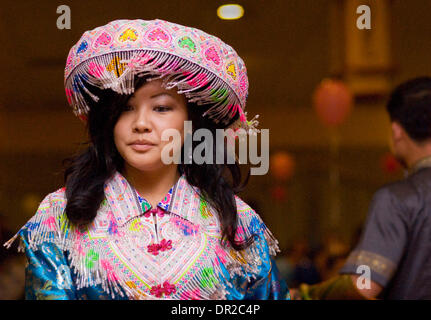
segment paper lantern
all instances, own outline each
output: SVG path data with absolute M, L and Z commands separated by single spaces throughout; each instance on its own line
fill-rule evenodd
M 287 181 L 293 176 L 294 172 L 295 163 L 293 157 L 286 152 L 278 152 L 271 156 L 270 165 L 270 172 L 275 179 L 279 181 Z
M 320 85 L 316 89 L 313 95 L 313 106 L 319 118 L 324 125 L 332 127 L 338 126 L 346 120 L 352 109 L 353 97 L 348 87 L 343 82 L 338 80 L 327 79 L 322 81 Z

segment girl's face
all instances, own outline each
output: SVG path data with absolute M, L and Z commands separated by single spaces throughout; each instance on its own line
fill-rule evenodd
M 114 141 L 118 151 L 125 161 L 126 170 L 130 166 L 140 171 L 150 171 L 158 169 L 164 166 L 161 157 L 162 149 L 171 142 L 161 140 L 163 131 L 167 129 L 174 129 L 180 132 L 183 144 L 184 138 L 184 121 L 188 120 L 187 104 L 184 95 L 180 95 L 173 89 L 167 90 L 161 86 L 163 80 L 154 80 L 146 83 L 138 89 L 128 101 L 127 106 L 120 116 L 114 128 Z

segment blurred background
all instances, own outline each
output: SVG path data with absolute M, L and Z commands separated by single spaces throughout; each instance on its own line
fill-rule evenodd
M 404 172 L 390 153 L 390 128 L 385 106 L 389 91 L 399 83 L 413 77 L 431 74 L 431 23 L 427 14 L 431 11 L 431 1 L 373 0 L 256 0 L 228 1 L 243 6 L 244 16 L 235 20 L 223 20 L 217 16 L 217 10 L 225 1 L 177 0 L 29 1 L 3 1 L 0 10 L 1 61 L 0 118 L 0 241 L 5 242 L 34 214 L 43 197 L 63 186 L 62 160 L 74 154 L 87 137 L 83 126 L 68 107 L 63 88 L 63 71 L 68 51 L 79 39 L 83 32 L 117 19 L 161 19 L 198 28 L 219 37 L 232 46 L 246 62 L 250 84 L 247 110 L 249 115 L 260 114 L 260 128 L 270 129 L 270 167 L 267 175 L 251 177 L 248 187 L 240 196 L 258 212 L 278 239 L 282 252 L 278 259 L 279 266 L 290 287 L 302 282 L 312 283 L 326 279 L 335 273 L 358 238 L 373 193 L 384 184 L 402 178 Z M 13 250 L 7 252 L 2 248 L 0 252 L 0 299 L 18 299 L 22 297 L 24 262 Z M 371 30 L 358 30 L 356 8 L 364 4 L 371 8 Z M 59 30 L 56 25 L 59 5 L 68 5 L 71 10 L 71 29 Z

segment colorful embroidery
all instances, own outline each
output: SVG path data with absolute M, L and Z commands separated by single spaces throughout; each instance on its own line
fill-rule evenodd
M 149 40 L 155 42 L 155 41 L 165 43 L 163 44 L 168 44 L 170 40 L 170 38 L 169 34 L 160 28 L 156 28 L 150 32 L 149 33 L 147 37 Z
M 205 52 L 205 58 L 209 61 L 213 62 L 216 65 L 220 65 L 221 61 L 221 60 L 215 48 L 216 47 L 209 47 Z
M 234 49 L 216 37 L 200 30 L 157 19 L 148 21 L 142 20 L 116 20 L 92 30 L 86 31 L 69 52 L 65 69 L 65 89 L 74 90 L 75 95 L 67 95 L 68 101 L 76 115 L 85 120 L 89 110 L 89 106 L 83 96 L 82 90 L 94 95 L 87 83 L 103 89 L 109 88 L 121 94 L 133 93 L 135 76 L 165 77 L 166 85 L 171 88 L 175 87 L 182 92 L 187 92 L 186 96 L 199 104 L 212 104 L 206 113 L 216 122 L 230 124 L 232 115 L 224 112 L 227 105 L 239 105 L 242 112 L 245 108 L 248 91 L 248 79 L 245 65 Z M 250 125 L 257 125 L 257 122 L 248 122 L 243 117 L 230 126 L 233 128 L 242 127 L 247 130 L 258 131 Z M 213 90 L 223 90 L 227 93 L 215 100 L 212 94 Z M 85 75 L 89 77 L 85 83 L 79 82 L 79 78 Z
M 205 200 L 202 199 L 200 203 L 200 210 L 201 216 L 205 219 L 206 219 L 213 216 L 209 209 L 208 208 Z
M 169 193 L 172 197 L 169 206 L 169 210 L 159 217 L 156 212 L 155 220 L 145 218 L 142 213 L 140 199 L 134 196 L 136 191 L 118 171 L 105 185 L 106 200 L 101 205 L 95 220 L 87 229 L 79 229 L 70 225 L 64 212 L 66 203 L 65 190 L 59 190 L 45 198 L 35 216 L 28 222 L 20 233 L 27 242 L 27 250 L 37 250 L 41 244 L 52 244 L 60 252 L 67 252 L 68 266 L 74 273 L 73 287 L 77 290 L 88 290 L 96 286 L 112 297 L 123 297 L 131 299 L 161 298 L 184 299 L 221 299 L 227 297 L 232 278 L 238 276 L 244 277 L 244 281 L 250 281 L 258 274 L 264 259 L 269 254 L 274 255 L 277 250 L 277 243 L 261 221 L 246 204 L 237 197 L 240 237 L 248 237 L 257 231 L 261 239 L 244 252 L 237 252 L 228 246 L 224 248 L 220 243 L 220 230 L 219 223 L 211 208 L 187 182 L 183 175 Z M 55 275 L 57 283 L 67 284 L 68 269 L 62 268 Z M 43 254 L 52 256 L 58 254 L 46 247 Z M 188 199 L 187 205 L 183 205 L 183 199 Z M 158 206 L 155 212 L 163 210 Z
M 228 74 L 235 80 L 236 80 L 237 76 L 235 64 L 232 62 L 228 64 L 226 68 Z
M 119 77 L 121 76 L 125 69 L 127 64 L 125 63 L 120 63 L 120 58 L 116 57 L 114 57 L 110 62 L 106 68 L 106 70 L 110 72 L 114 72 L 117 77 Z
M 138 35 L 137 31 L 131 28 L 127 28 L 125 31 L 120 34 L 119 41 L 123 42 L 128 41 L 135 41 L 138 39 Z
M 105 32 L 104 32 L 96 39 L 95 44 L 95 48 L 99 47 L 100 46 L 107 46 L 111 43 L 112 39 L 111 35 L 109 33 Z
M 85 41 L 82 41 L 77 50 L 77 54 L 78 54 L 82 53 L 86 51 L 88 47 L 88 45 L 87 41 L 83 40 Z
M 179 41 L 178 39 L 178 44 L 180 48 L 186 48 L 192 52 L 193 53 L 195 53 L 197 49 L 196 50 L 196 45 L 192 40 L 190 37 L 186 36 L 184 37 L 182 37 Z

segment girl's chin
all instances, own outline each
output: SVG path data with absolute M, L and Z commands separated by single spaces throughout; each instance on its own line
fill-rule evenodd
M 158 170 L 167 167 L 161 160 L 160 157 L 159 159 L 152 161 L 135 161 L 126 161 L 128 165 L 128 166 L 132 167 L 136 170 L 143 172 L 149 172 Z

